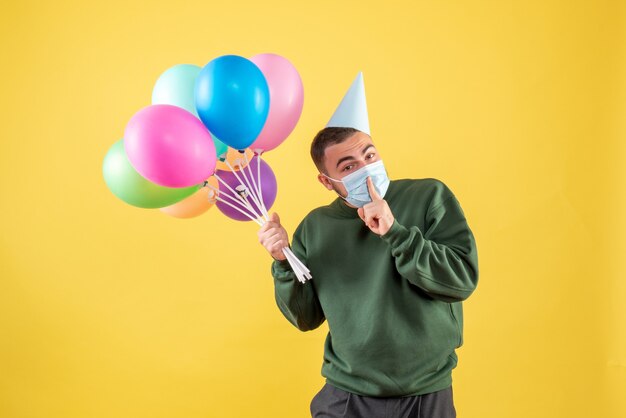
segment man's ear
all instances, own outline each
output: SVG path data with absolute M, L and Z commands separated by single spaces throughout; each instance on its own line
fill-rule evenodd
M 333 188 L 330 180 L 321 174 L 317 174 L 319 175 L 317 177 L 319 182 L 323 185 L 329 190 L 333 190 Z

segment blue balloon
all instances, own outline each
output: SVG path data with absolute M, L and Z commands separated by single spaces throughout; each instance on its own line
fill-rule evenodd
M 254 63 L 243 57 L 235 55 L 224 55 L 209 62 L 200 72 L 195 82 L 195 104 L 198 115 L 206 127 L 223 142 L 234 149 L 242 150 L 251 145 L 262 130 L 269 112 L 270 102 L 270 96 L 268 84 L 262 72 Z

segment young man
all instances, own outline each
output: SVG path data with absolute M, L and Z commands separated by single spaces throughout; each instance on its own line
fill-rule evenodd
M 275 213 L 259 232 L 259 240 L 274 259 L 272 267 L 277 305 L 288 320 L 302 331 L 316 329 L 326 320 L 330 331 L 326 338 L 322 371 L 326 383 L 311 401 L 312 417 L 397 417 L 450 418 L 456 416 L 453 400 L 451 372 L 458 362 L 455 349 L 461 346 L 463 322 L 461 302 L 470 296 L 478 283 L 478 268 L 476 244 L 458 200 L 443 182 L 432 178 L 390 181 L 369 132 L 367 117 L 355 119 L 354 112 L 347 118 L 335 118 L 312 140 L 311 155 L 319 171 L 318 180 L 323 186 L 339 195 L 331 204 L 312 210 L 297 227 L 291 245 L 292 250 L 311 271 L 313 279 L 300 284 L 280 249 L 289 245 L 288 235 Z M 363 82 L 360 74 L 334 115 L 347 105 L 354 111 L 356 101 L 364 105 Z

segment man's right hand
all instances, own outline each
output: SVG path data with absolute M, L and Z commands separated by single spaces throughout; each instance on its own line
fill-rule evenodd
M 289 241 L 287 231 L 280 225 L 280 219 L 277 213 L 272 213 L 269 221 L 264 224 L 258 232 L 259 243 L 260 242 L 274 259 L 281 261 L 287 259 L 282 250 L 282 249 L 289 246 Z

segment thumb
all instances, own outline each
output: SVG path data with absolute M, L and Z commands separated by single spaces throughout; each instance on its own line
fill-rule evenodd
M 280 220 L 279 215 L 275 212 L 270 215 L 270 221 L 273 222 L 280 224 Z
M 359 216 L 362 220 L 366 220 L 364 218 L 364 209 L 361 207 L 357 209 L 357 212 Z

